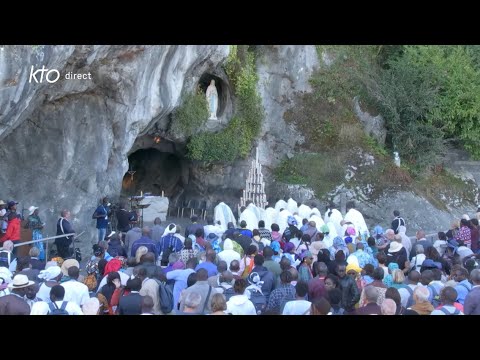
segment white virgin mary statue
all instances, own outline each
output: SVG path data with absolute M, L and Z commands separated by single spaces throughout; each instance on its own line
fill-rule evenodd
M 218 94 L 217 90 L 215 86 L 215 80 L 212 79 L 211 82 L 206 91 L 206 96 L 208 104 L 209 110 L 209 119 L 212 120 L 217 120 L 218 98 Z

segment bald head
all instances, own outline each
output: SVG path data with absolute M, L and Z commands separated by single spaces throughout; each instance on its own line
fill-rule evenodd
M 150 228 L 148 226 L 144 226 L 146 227 L 143 227 L 142 231 L 142 235 L 145 236 L 150 237 Z
M 229 267 L 230 271 L 235 272 L 235 273 L 239 271 L 240 269 L 239 261 L 237 260 L 232 260 Z

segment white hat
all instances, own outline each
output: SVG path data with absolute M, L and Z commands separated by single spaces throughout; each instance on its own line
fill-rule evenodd
M 36 283 L 33 281 L 28 280 L 28 277 L 25 275 L 21 274 L 17 274 L 13 279 L 13 281 L 8 285 L 9 289 L 13 289 L 24 288 L 34 284 Z
M 395 241 L 392 241 L 390 244 L 390 246 L 388 252 L 393 253 L 400 251 L 403 247 L 404 246 L 400 243 Z
M 31 215 L 35 212 L 34 211 L 38 209 L 38 207 L 32 206 L 31 205 L 28 209 L 29 213 L 29 215 Z
M 2 200 L 0 200 L 0 205 L 8 205 Z

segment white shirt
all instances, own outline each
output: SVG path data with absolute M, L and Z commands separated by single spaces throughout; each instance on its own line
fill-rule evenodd
M 46 315 L 50 312 L 50 308 L 48 303 L 43 301 L 41 301 L 33 304 L 30 315 Z M 65 309 L 69 314 L 70 315 L 84 315 L 79 306 L 73 302 L 68 302 L 65 308 Z M 63 301 L 55 301 L 56 304 L 60 309 Z
M 233 315 L 257 315 L 255 307 L 251 301 L 250 301 L 246 295 L 233 295 L 227 303 L 227 313 L 231 313 Z
M 240 261 L 241 259 L 240 254 L 237 252 L 233 250 L 224 250 L 220 252 L 219 251 L 218 256 L 219 260 L 224 261 L 226 262 L 229 267 L 230 265 L 233 260 L 237 260 Z
M 310 301 L 302 300 L 291 300 L 293 301 L 288 301 L 285 305 L 282 315 L 308 315 L 311 306 L 311 302 Z
M 130 279 L 130 276 L 127 274 L 121 271 L 118 271 L 120 277 L 121 285 L 126 286 L 127 281 Z M 98 285 L 97 293 L 101 290 L 103 286 L 107 284 L 107 276 L 104 276 L 100 282 L 99 287 Z
M 73 302 L 79 306 L 83 306 L 83 305 L 89 298 L 89 292 L 88 287 L 84 284 L 80 282 L 74 280 L 71 280 L 61 283 L 65 290 L 64 301 Z
M 50 301 L 50 293 L 51 287 L 49 287 L 44 283 L 43 282 L 40 286 L 39 291 L 38 291 L 36 296 L 43 301 Z M 58 285 L 58 282 L 57 284 L 54 285 Z M 53 284 L 52 287 L 54 286 Z

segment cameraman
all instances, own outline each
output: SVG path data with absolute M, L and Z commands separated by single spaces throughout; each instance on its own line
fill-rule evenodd
M 110 204 L 108 200 L 108 197 L 104 197 L 101 205 L 97 207 L 97 208 L 93 214 L 91 219 L 96 219 L 97 223 L 96 227 L 98 230 L 98 242 L 104 240 L 106 235 L 107 229 L 109 222 L 109 216 L 111 215 Z

